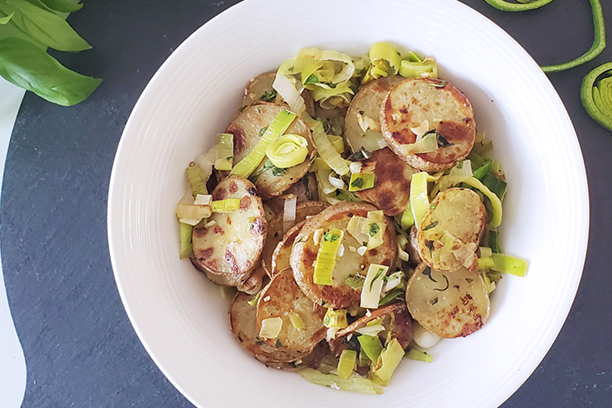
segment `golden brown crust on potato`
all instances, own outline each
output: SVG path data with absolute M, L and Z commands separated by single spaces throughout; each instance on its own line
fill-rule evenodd
M 375 186 L 370 189 L 354 192 L 358 197 L 375 205 L 384 212 L 385 216 L 393 216 L 399 214 L 405 210 L 410 197 L 410 186 L 412 174 L 419 172 L 407 163 L 398 158 L 387 146 L 385 148 L 374 151 L 369 159 L 362 160 L 363 166 L 375 166 L 374 172 L 376 177 Z
M 360 123 L 359 116 L 371 118 L 380 126 L 380 113 L 381 105 L 390 88 L 404 79 L 400 76 L 394 76 L 390 77 L 383 77 L 375 80 L 362 87 L 352 100 L 347 112 L 345 119 L 345 140 L 352 152 L 356 152 L 362 147 L 366 150 L 372 152 L 381 148 L 380 142 L 382 139 L 382 135 L 376 135 L 372 133 L 371 136 L 366 136 L 364 131 Z M 373 129 L 379 133 L 381 129 Z
M 457 161 L 462 160 L 468 155 L 474 144 L 476 129 L 472 107 L 466 96 L 462 92 L 452 85 L 439 79 L 427 78 L 414 78 L 405 80 L 392 87 L 382 104 L 380 113 L 381 131 L 388 144 L 397 155 L 414 167 L 428 172 L 445 170 L 453 166 Z M 415 143 L 417 135 L 410 129 L 417 128 L 427 120 L 429 124 L 429 131 L 437 131 L 448 143 L 439 143 L 440 147 L 435 152 L 403 155 L 401 145 Z
M 432 269 L 423 263 L 416 268 L 408 283 L 406 291 L 406 302 L 411 315 L 423 327 L 441 337 L 448 338 L 464 337 L 480 329 L 488 320 L 490 305 L 488 293 L 481 274 L 462 267 L 454 272 L 443 272 Z
M 279 169 L 265 166 L 268 160 L 266 156 L 259 165 L 249 177 L 254 183 L 261 198 L 267 199 L 281 194 L 307 174 L 311 166 L 316 153 L 310 130 L 301 118 L 296 117 L 285 133 L 303 136 L 308 142 L 309 153 L 305 161 L 295 166 L 285 169 Z M 227 127 L 226 132 L 234 135 L 234 164 L 238 162 L 248 155 L 260 139 L 260 135 L 274 120 L 279 113 L 287 107 L 270 103 L 263 103 L 247 107 L 235 117 Z M 227 172 L 217 172 L 220 177 L 226 176 Z
M 237 286 L 247 279 L 257 264 L 264 245 L 267 229 L 267 224 L 261 199 L 257 195 L 255 187 L 249 180 L 236 176 L 230 176 L 219 183 L 212 193 L 213 200 L 236 198 L 241 199 L 240 208 L 230 213 L 213 213 L 205 227 L 194 228 L 192 238 L 195 263 L 202 269 L 213 282 L 223 285 Z
M 266 242 L 261 257 L 262 264 L 269 276 L 273 276 L 273 272 L 272 257 L 275 249 L 279 242 L 283 239 L 284 231 L 283 213 L 281 213 L 276 215 L 268 224 Z M 308 201 L 298 204 L 296 207 L 296 218 L 294 222 L 298 223 L 306 219 L 306 218 L 317 214 L 330 205 L 328 203 L 320 201 Z
M 280 349 L 302 352 L 311 352 L 319 342 L 325 338 L 326 329 L 322 322 L 326 310 L 317 305 L 305 296 L 296 283 L 291 269 L 285 269 L 274 276 L 268 285 L 263 289 L 257 304 L 257 327 L 261 330 L 262 320 L 270 318 L 281 317 L 283 322 L 281 330 L 278 336 L 272 339 L 264 339 L 269 345 L 276 346 Z M 295 328 L 290 319 L 291 312 L 297 314 L 306 326 L 302 329 Z
M 486 223 L 487 215 L 486 209 L 478 194 L 469 189 L 456 187 L 445 190 L 436 195 L 421 222 L 421 227 L 416 234 L 419 257 L 432 268 L 447 271 L 452 271 L 464 266 L 475 271 L 477 267 L 477 260 L 475 253 Z M 445 233 L 459 240 L 449 247 L 442 241 Z
M 351 274 L 366 274 L 370 264 L 379 264 L 391 266 L 394 262 L 397 249 L 394 228 L 390 221 L 385 219 L 386 227 L 384 238 L 384 242 L 381 246 L 366 251 L 362 256 L 355 249 L 361 246 L 350 233 L 346 232 L 346 228 L 351 217 L 356 216 L 367 217 L 367 212 L 379 210 L 370 204 L 361 202 L 341 202 L 328 207 L 319 214 L 309 219 L 298 235 L 293 246 L 290 261 L 297 283 L 305 294 L 316 303 L 333 308 L 342 308 L 358 304 L 360 300 L 361 292 L 350 287 L 343 281 L 345 277 Z M 332 275 L 333 285 L 316 285 L 313 280 L 314 268 L 313 264 L 317 257 L 320 242 L 315 243 L 315 233 L 318 229 L 320 233 L 327 232 L 335 228 L 345 231 L 342 243 L 344 247 L 343 255 L 338 258 Z

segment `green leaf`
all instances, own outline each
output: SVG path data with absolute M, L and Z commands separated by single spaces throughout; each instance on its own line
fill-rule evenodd
M 101 80 L 79 74 L 66 68 L 51 56 L 27 40 L 11 37 L 0 40 L 0 75 L 13 84 L 35 93 L 48 101 L 64 106 L 74 105 L 84 100 L 97 88 Z
M 34 40 L 39 42 L 48 47 L 61 51 L 82 51 L 92 47 L 73 30 L 71 26 L 60 16 L 53 12 L 33 4 L 25 0 L 5 0 L 0 3 L 0 10 L 7 15 L 14 14 L 11 20 L 18 28 Z
M 14 13 L 11 13 L 11 14 L 4 17 L 0 17 L 0 24 L 3 25 L 7 24 L 11 19 L 13 17 Z
M 83 6 L 83 4 L 74 2 L 69 0 L 27 0 L 30 2 L 35 4 L 38 3 L 42 3 L 49 8 L 58 12 L 62 12 L 69 13 L 74 12 L 80 10 Z

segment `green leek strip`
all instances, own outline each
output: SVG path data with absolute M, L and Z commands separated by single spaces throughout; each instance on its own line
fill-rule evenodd
M 371 309 L 375 309 L 379 307 L 380 296 L 384 282 L 384 278 L 388 270 L 388 266 L 377 264 L 370 264 L 369 267 L 361 294 L 360 307 Z
M 364 276 L 359 275 L 351 274 L 346 276 L 343 280 L 344 283 L 352 289 L 356 291 L 361 291 L 363 287 L 365 280 Z
M 491 255 L 495 265 L 492 269 L 514 275 L 524 277 L 526 273 L 528 266 L 527 262 L 523 259 L 502 254 L 495 253 Z
M 385 295 L 379 302 L 379 307 L 382 306 L 389 304 L 399 296 L 403 295 L 405 293 L 403 289 L 398 288 L 394 288 Z
M 507 183 L 494 175 L 494 174 L 490 172 L 486 173 L 480 181 L 490 190 L 495 193 L 500 200 L 502 200 L 506 192 L 507 187 Z
M 342 136 L 330 135 L 328 135 L 328 138 L 335 149 L 339 154 L 343 154 L 345 150 L 344 140 Z
M 416 142 L 411 144 L 404 144 L 400 146 L 402 154 L 405 155 L 424 153 L 432 152 L 437 150 L 439 146 L 438 145 L 437 136 L 435 132 L 427 133 L 423 138 Z
M 609 130 L 612 130 L 612 63 L 606 63 L 592 70 L 584 77 L 581 88 L 581 98 L 584 108 L 591 117 L 600 124 Z M 602 75 L 603 78 L 599 79 Z
M 261 328 L 259 332 L 259 337 L 264 339 L 277 338 L 282 328 L 283 322 L 282 317 L 274 317 L 272 318 L 266 318 L 261 321 Z
M 391 71 L 385 74 L 395 75 L 399 72 L 401 60 L 401 57 L 394 46 L 394 45 L 388 42 L 376 42 L 370 47 L 369 54 L 370 61 L 375 65 L 381 61 L 386 62 Z
M 350 103 L 354 91 L 351 86 L 350 82 L 339 84 L 333 87 L 323 84 L 312 90 L 312 94 L 315 101 L 319 102 L 323 109 L 332 109 L 341 105 Z
M 323 322 L 324 326 L 330 328 L 332 327 L 337 328 L 344 328 L 348 326 L 347 315 L 347 309 L 337 309 L 337 310 L 329 308 L 326 313 L 324 317 Z
M 292 134 L 286 134 L 281 136 L 267 147 L 266 151 L 266 155 L 275 166 L 279 168 L 289 168 L 301 164 L 306 158 L 308 154 L 308 142 L 303 136 Z
M 372 188 L 375 186 L 375 173 L 364 173 L 360 172 L 358 173 L 352 173 L 351 178 L 349 184 L 349 191 L 360 191 Z
M 422 77 L 437 78 L 438 74 L 437 64 L 435 60 L 431 59 L 426 59 L 421 62 L 414 62 L 407 60 L 402 60 L 399 72 L 402 77 L 409 78 L 418 78 Z
M 482 258 L 478 258 L 478 269 L 481 270 L 491 269 L 491 268 L 495 267 L 495 263 L 492 257 L 480 257 Z
M 385 349 L 381 352 L 374 371 L 374 379 L 380 381 L 382 385 L 387 385 L 393 373 L 403 358 L 405 354 L 404 350 L 397 339 L 393 338 L 389 343 Z
M 414 218 L 410 204 L 410 201 L 408 201 L 406 207 L 406 208 L 402 214 L 400 223 L 401 225 L 402 230 L 407 231 L 408 229 L 414 225 Z
M 305 102 L 301 94 L 302 89 L 300 84 L 300 89 L 298 90 L 292 79 L 278 72 L 272 86 L 277 93 L 289 106 L 294 112 L 301 114 L 305 109 Z
M 336 261 L 336 254 L 342 242 L 344 232 L 338 228 L 324 234 L 320 246 L 317 256 L 314 271 L 313 280 L 315 284 L 324 285 L 333 285 L 332 276 Z
M 321 170 L 331 171 L 331 169 L 324 160 L 317 156 L 314 160 L 309 172 L 317 172 Z
M 233 134 L 222 133 L 217 136 L 217 151 L 215 165 L 214 164 L 215 169 L 223 171 L 231 171 L 233 164 L 233 153 L 234 147 L 233 138 Z
M 495 230 L 490 230 L 489 233 L 489 246 L 491 249 L 493 253 L 502 253 L 501 245 L 500 245 L 498 232 Z
M 471 176 L 462 182 L 473 187 L 481 191 L 491 202 L 493 211 L 491 219 L 489 223 L 489 227 L 494 228 L 500 225 L 502 218 L 502 206 L 501 201 L 498 196 L 494 193 L 488 188 L 479 180 Z
M 247 302 L 249 305 L 250 306 L 256 306 L 258 301 L 261 295 L 262 291 L 261 289 L 255 296 L 255 297 Z
M 348 379 L 344 379 L 334 374 L 326 374 L 308 367 L 299 371 L 299 374 L 307 380 L 315 384 L 342 390 L 358 392 L 368 394 L 383 394 L 383 388 L 368 379 L 362 377 L 356 373 L 351 374 Z
M 180 248 L 179 252 L 180 256 L 180 259 L 188 258 L 193 254 L 192 243 L 192 234 L 193 228 L 190 224 L 179 223 L 180 229 Z
M 192 162 L 191 162 L 186 169 L 186 174 L 194 197 L 198 194 L 206 195 L 208 193 L 206 185 L 208 179 L 204 177 L 204 174 L 202 170 L 199 166 Z
M 361 335 L 356 338 L 360 344 L 361 348 L 370 360 L 371 361 L 377 361 L 383 348 L 382 344 L 378 336 Z
M 333 63 L 337 63 L 342 66 L 340 72 L 336 73 L 330 82 L 336 84 L 337 84 L 349 81 L 353 75 L 354 71 L 354 64 L 352 59 L 349 55 L 333 50 L 323 50 L 316 48 L 303 48 L 298 51 L 296 58 L 311 58 L 320 61 L 329 61 Z
M 492 162 L 490 161 L 486 161 L 483 165 L 479 166 L 475 171 L 474 169 L 473 175 L 476 179 L 481 180 L 488 173 L 491 168 Z
M 339 378 L 348 379 L 353 372 L 356 364 L 357 358 L 357 351 L 347 349 L 342 351 L 339 361 L 337 370 Z
M 485 0 L 488 4 L 502 11 L 513 12 L 526 11 L 536 9 L 544 6 L 552 2 L 554 0 L 538 0 L 522 3 L 513 3 L 502 0 Z
M 414 348 L 410 348 L 406 354 L 406 358 L 413 360 L 425 362 L 430 363 L 433 361 L 433 356 L 429 354 L 426 352 L 418 350 Z
M 336 150 L 330 141 L 323 128 L 323 125 L 318 121 L 311 118 L 306 115 L 303 118 L 312 131 L 314 142 L 319 155 L 331 169 L 333 169 L 337 174 L 342 175 L 348 174 L 350 170 L 347 162 Z
M 213 213 L 229 213 L 239 209 L 240 205 L 241 199 L 237 198 L 228 199 L 212 201 L 211 205 Z
M 369 236 L 367 247 L 368 250 L 378 247 L 384 243 L 384 238 L 386 230 L 386 224 L 384 215 L 383 211 L 379 210 L 377 211 L 369 211 L 367 215 L 368 228 L 367 232 Z
M 291 124 L 296 116 L 296 114 L 286 110 L 282 110 L 268 127 L 256 145 L 247 156 L 234 166 L 231 172 L 233 174 L 247 178 L 257 167 L 265 156 L 267 147 L 284 133 Z
M 290 312 L 288 316 L 289 316 L 291 322 L 294 328 L 298 330 L 302 330 L 306 327 L 303 320 L 300 315 L 294 312 Z
M 422 219 L 430 206 L 429 197 L 428 199 L 427 181 L 428 173 L 424 172 L 420 172 L 412 175 L 412 179 L 410 189 L 410 205 L 412 212 L 415 226 L 419 230 Z

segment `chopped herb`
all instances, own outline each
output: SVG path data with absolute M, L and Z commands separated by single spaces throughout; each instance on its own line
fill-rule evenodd
M 431 255 L 434 249 L 434 242 L 429 240 L 426 240 L 426 245 L 427 247 L 430 251 L 430 255 Z
M 304 83 L 304 85 L 318 83 L 320 82 L 318 77 L 314 74 L 311 74 L 306 80 Z
M 283 176 L 286 172 L 286 170 L 275 166 L 272 169 L 272 174 L 277 177 Z
M 430 85 L 436 88 L 442 88 L 446 86 L 448 82 L 446 81 L 442 81 L 438 83 L 434 82 L 430 82 Z
M 380 226 L 376 223 L 372 223 L 370 226 L 369 235 L 372 237 L 374 237 L 380 229 Z
M 453 143 L 450 143 L 447 139 L 446 137 L 441 134 L 436 130 L 433 132 L 435 132 L 437 141 L 439 147 L 448 147 L 453 145 Z
M 379 302 L 379 307 L 385 305 L 389 303 L 396 298 L 404 293 L 404 290 L 403 290 L 399 288 L 394 288 L 385 295 Z
M 294 71 L 294 67 L 292 66 L 288 68 L 288 72 L 293 72 Z
M 438 297 L 434 298 L 430 303 L 432 305 L 434 305 L 438 303 Z
M 330 232 L 326 232 L 323 237 L 323 240 L 327 242 L 334 242 L 340 238 L 340 236 L 335 234 L 333 234 Z
M 266 126 L 267 127 L 262 127 L 259 132 L 259 137 L 262 137 L 267 130 L 269 128 Z
M 276 348 L 278 348 L 282 347 L 282 342 L 281 344 L 280 340 L 277 339 L 275 344 Z
M 375 276 L 372 280 L 370 284 L 369 292 L 370 291 L 371 293 L 373 285 L 376 280 L 381 276 L 381 274 L 385 272 L 385 269 L 380 267 Z
M 434 221 L 428 225 L 424 227 L 423 227 L 422 231 L 426 231 L 433 228 L 437 226 L 439 222 L 438 221 Z
M 431 269 L 430 267 L 426 267 L 423 271 L 422 274 L 426 276 L 432 281 L 436 283 L 438 282 L 431 276 Z
M 430 207 L 431 209 L 435 209 L 437 206 L 434 204 L 433 203 Z
M 473 279 L 471 278 L 465 278 L 465 279 L 468 283 L 472 283 L 473 281 Z
M 360 161 L 365 159 L 369 159 L 371 156 L 371 152 L 368 151 L 362 147 L 359 150 L 352 154 L 348 157 L 348 160 L 353 161 Z
M 357 177 L 359 178 L 355 178 L 351 184 L 351 187 L 354 188 L 359 188 L 363 187 L 364 183 L 364 179 L 361 177 Z
M 263 345 L 266 343 L 262 340 L 257 340 L 256 343 L 258 345 Z
M 274 89 L 273 89 L 269 91 L 265 91 L 262 96 L 260 96 L 259 100 L 262 101 L 267 102 L 271 102 L 275 100 L 277 96 L 277 91 Z
M 449 281 L 446 275 L 442 274 L 444 275 L 442 275 L 446 281 L 446 287 L 442 288 L 444 289 L 435 288 L 432 290 L 440 291 L 444 291 L 448 289 L 450 285 L 449 286 Z

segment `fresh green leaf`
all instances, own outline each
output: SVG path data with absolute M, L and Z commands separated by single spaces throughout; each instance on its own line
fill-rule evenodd
M 14 14 L 11 20 L 17 27 L 31 38 L 48 47 L 61 51 L 80 51 L 92 48 L 83 38 L 79 36 L 63 18 L 56 13 L 35 5 L 25 0 L 6 0 L 0 3 L 0 11 L 7 15 Z
M 43 50 L 26 40 L 11 37 L 0 40 L 0 75 L 13 84 L 35 93 L 48 101 L 64 106 L 74 105 L 84 100 L 97 88 L 101 80 L 79 74 L 66 68 Z
M 72 1 L 68 0 L 27 0 L 33 4 L 42 3 L 47 7 L 58 12 L 71 13 L 79 10 L 83 7 L 83 3 L 76 3 Z
M 14 12 L 9 15 L 2 17 L 0 17 L 0 25 L 4 25 L 8 23 L 10 21 L 14 14 Z

